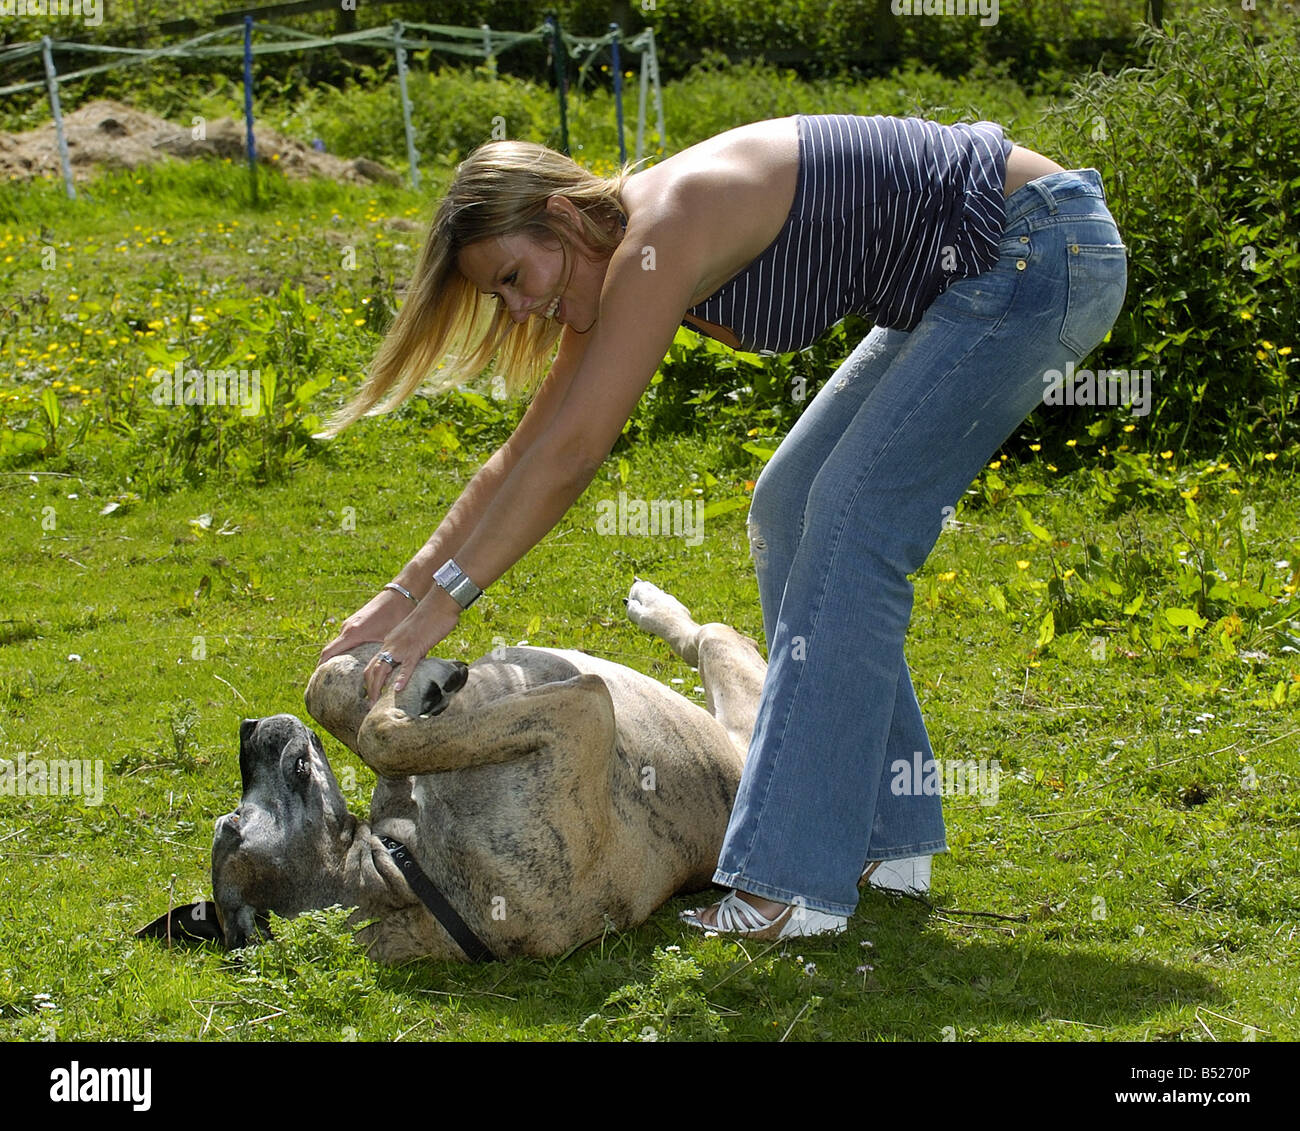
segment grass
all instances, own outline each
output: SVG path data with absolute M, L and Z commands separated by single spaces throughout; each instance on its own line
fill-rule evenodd
M 907 656 L 939 758 L 998 760 L 998 800 L 953 796 L 946 804 L 950 853 L 937 858 L 931 905 L 867 892 L 844 937 L 765 948 L 685 934 L 674 900 L 637 931 L 609 935 L 560 959 L 472 967 L 428 962 L 389 970 L 368 962 L 329 912 L 276 924 L 276 942 L 240 954 L 172 950 L 130 936 L 169 904 L 206 897 L 212 822 L 238 802 L 237 725 L 244 716 L 303 711 L 302 692 L 323 643 L 420 545 L 518 409 L 425 401 L 351 430 L 324 451 L 258 467 L 211 460 L 221 440 L 147 403 L 152 351 L 179 350 L 200 360 L 245 350 L 286 382 L 320 380 L 300 413 L 322 413 L 344 395 L 378 342 L 381 306 L 411 263 L 420 237 L 395 223 L 425 216 L 429 196 L 268 181 L 262 209 L 242 209 L 238 168 L 167 168 L 102 179 L 74 206 L 43 185 L 0 200 L 0 455 L 0 532 L 7 567 L 0 579 L 0 756 L 103 760 L 103 805 L 78 797 L 0 796 L 0 1039 L 199 1039 L 1282 1040 L 1298 1037 L 1296 775 L 1298 501 L 1274 463 L 1191 463 L 1084 440 L 1069 453 L 986 467 L 918 578 Z M 744 531 L 744 498 L 763 458 L 743 400 L 709 408 L 710 430 L 622 445 L 566 519 L 474 607 L 438 654 L 470 660 L 502 641 L 588 649 L 651 674 L 699 701 L 694 673 L 625 620 L 621 600 L 634 574 L 657 581 L 697 611 L 761 638 L 760 614 Z M 622 491 L 643 499 L 703 498 L 712 505 L 703 541 L 597 534 L 597 503 Z M 356 813 L 366 812 L 373 775 L 332 740 L 326 745 Z M 342 246 L 355 248 L 358 271 L 339 270 Z M 286 416 L 269 438 L 291 433 L 307 418 Z M 266 443 L 257 432 L 229 450 Z
M 1273 679 L 1300 679 L 1293 652 L 1254 657 L 1092 654 L 1087 629 L 1035 650 L 1038 610 L 981 608 L 983 588 L 1041 582 L 1051 567 L 1009 502 L 965 508 L 920 575 L 908 656 L 939 757 L 998 759 L 1002 772 L 996 805 L 974 796 L 946 802 L 951 852 L 936 859 L 934 905 L 1010 917 L 975 918 L 869 892 L 843 938 L 767 948 L 687 935 L 674 920 L 679 898 L 636 931 L 607 937 L 563 959 L 481 967 L 426 963 L 392 971 L 369 964 L 328 914 L 280 926 L 280 941 L 242 955 L 172 951 L 128 936 L 169 904 L 207 896 L 211 823 L 238 801 L 237 726 L 242 716 L 303 711 L 301 695 L 321 644 L 418 547 L 475 463 L 422 451 L 415 421 L 378 421 L 359 430 L 368 460 L 342 471 L 316 460 L 287 483 L 255 490 L 190 489 L 104 517 L 94 481 L 17 473 L 0 481 L 8 560 L 1 742 L 5 755 L 103 759 L 106 791 L 98 808 L 73 797 L 5 797 L 0 1037 L 30 1039 L 51 1027 L 60 1039 L 391 1039 L 407 1032 L 422 1039 L 687 1038 L 1093 1040 L 1297 1038 L 1295 714 L 1268 698 Z M 620 599 L 635 572 L 667 586 L 703 616 L 762 632 L 739 510 L 709 520 L 703 542 L 595 534 L 596 502 L 626 488 L 612 463 L 551 535 L 477 604 L 439 654 L 470 659 L 505 640 L 589 649 L 670 681 L 698 701 L 692 671 L 624 620 Z M 1094 512 L 1081 474 L 1051 478 L 1037 508 L 1072 562 L 1083 538 L 1108 544 L 1134 529 L 1153 547 L 1174 541 L 1177 510 L 1149 506 L 1111 518 Z M 674 497 L 720 459 L 717 440 L 680 439 L 628 451 L 630 487 L 645 497 Z M 1251 562 L 1296 554 L 1297 503 L 1281 482 L 1252 486 L 1261 517 Z M 373 777 L 349 752 L 329 741 L 333 765 L 354 767 L 353 811 L 364 812 Z M 341 529 L 345 506 L 356 507 L 356 531 Z M 41 530 L 43 508 L 54 507 L 55 529 Z M 1033 466 L 1016 473 L 1026 483 L 1046 475 Z

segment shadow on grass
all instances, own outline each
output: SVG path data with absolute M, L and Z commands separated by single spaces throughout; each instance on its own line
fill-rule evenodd
M 703 902 L 702 896 L 676 898 L 636 931 L 609 934 L 560 959 L 526 959 L 480 965 L 422 962 L 377 970 L 376 984 L 393 993 L 445 1002 L 455 998 L 472 1011 L 475 1023 L 502 1032 L 543 1033 L 563 1039 L 579 1036 L 578 1026 L 592 1014 L 654 1026 L 658 1039 L 700 1036 L 699 1025 L 678 1026 L 683 1017 L 696 1023 L 703 1008 L 720 1017 L 729 1038 L 747 1040 L 801 1039 L 935 1041 L 981 1039 L 1095 1040 L 1135 1038 L 1135 1028 L 1172 1005 L 1220 1003 L 1223 994 L 1211 979 L 1152 958 L 1131 958 L 1128 943 L 1052 941 L 1039 923 L 958 926 L 969 938 L 958 941 L 936 931 L 935 914 L 919 901 L 866 892 L 844 935 L 769 943 L 705 937 L 676 922 L 677 910 Z M 656 976 L 669 945 L 694 962 L 698 976 L 688 985 Z M 1146 1028 L 1150 1037 L 1175 1036 L 1183 1025 L 1154 1022 Z M 618 990 L 622 1001 L 607 1007 L 606 1000 Z

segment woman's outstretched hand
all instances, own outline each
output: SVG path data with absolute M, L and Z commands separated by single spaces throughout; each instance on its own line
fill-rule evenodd
M 395 677 L 394 691 L 401 691 L 418 663 L 457 626 L 461 607 L 440 587 L 435 585 L 428 595 L 397 625 L 383 637 L 382 647 L 365 668 L 363 675 L 369 701 L 376 702 L 390 674 Z M 380 658 L 386 655 L 394 662 Z
M 382 590 L 375 597 L 345 621 L 338 635 L 323 648 L 318 662 L 318 666 L 335 656 L 346 653 L 363 643 L 383 641 L 388 634 L 401 623 L 416 606 L 408 598 L 393 590 Z

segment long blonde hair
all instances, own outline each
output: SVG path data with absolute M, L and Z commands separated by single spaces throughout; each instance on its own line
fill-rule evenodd
M 622 189 L 635 164 L 626 162 L 611 178 L 598 177 L 566 156 L 540 144 L 516 140 L 483 142 L 461 162 L 434 216 L 405 299 L 373 361 L 367 378 L 353 399 L 335 413 L 319 436 L 331 438 L 360 417 L 390 412 L 411 396 L 437 366 L 427 392 L 436 393 L 475 378 L 499 357 L 507 395 L 534 391 L 550 364 L 562 327 L 551 319 L 529 318 L 516 325 L 503 301 L 484 311 L 486 297 L 460 273 L 455 261 L 462 248 L 481 239 L 519 233 L 561 244 L 567 278 L 572 246 L 560 220 L 545 207 L 552 194 L 567 197 L 578 209 L 584 241 L 600 254 L 611 254 L 620 239 L 608 229 L 609 221 L 622 213 Z

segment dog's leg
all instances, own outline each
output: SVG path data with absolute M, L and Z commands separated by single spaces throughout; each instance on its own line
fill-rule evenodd
M 698 667 L 701 682 L 705 690 L 707 708 L 724 728 L 743 758 L 748 753 L 767 665 L 758 652 L 754 641 L 726 624 L 712 622 L 701 626 L 699 634 Z
M 766 668 L 754 642 L 731 627 L 718 622 L 699 625 L 681 602 L 649 582 L 638 580 L 632 587 L 626 602 L 629 617 L 635 624 L 660 637 L 687 663 L 697 668 L 705 691 L 707 709 L 724 728 L 743 758 L 750 743 Z
M 625 602 L 628 616 L 632 623 L 665 641 L 676 654 L 692 667 L 698 667 L 698 636 L 701 626 L 694 620 L 689 611 L 681 602 L 650 582 L 638 579 L 633 585 Z
M 363 676 L 364 668 L 383 645 L 370 641 L 347 653 L 336 656 L 314 670 L 305 692 L 305 705 L 310 715 L 332 735 L 355 753 L 359 753 L 357 742 L 357 733 L 371 706 L 367 698 Z
M 506 762 L 548 749 L 578 749 L 597 751 L 604 764 L 615 738 L 614 708 L 608 688 L 599 676 L 586 674 L 508 694 L 488 701 L 468 703 L 453 696 L 448 707 L 438 715 L 422 715 L 421 681 L 417 673 L 399 695 L 393 693 L 393 680 L 386 683 L 379 699 L 362 722 L 357 735 L 357 752 L 375 772 L 385 776 L 427 774 Z

